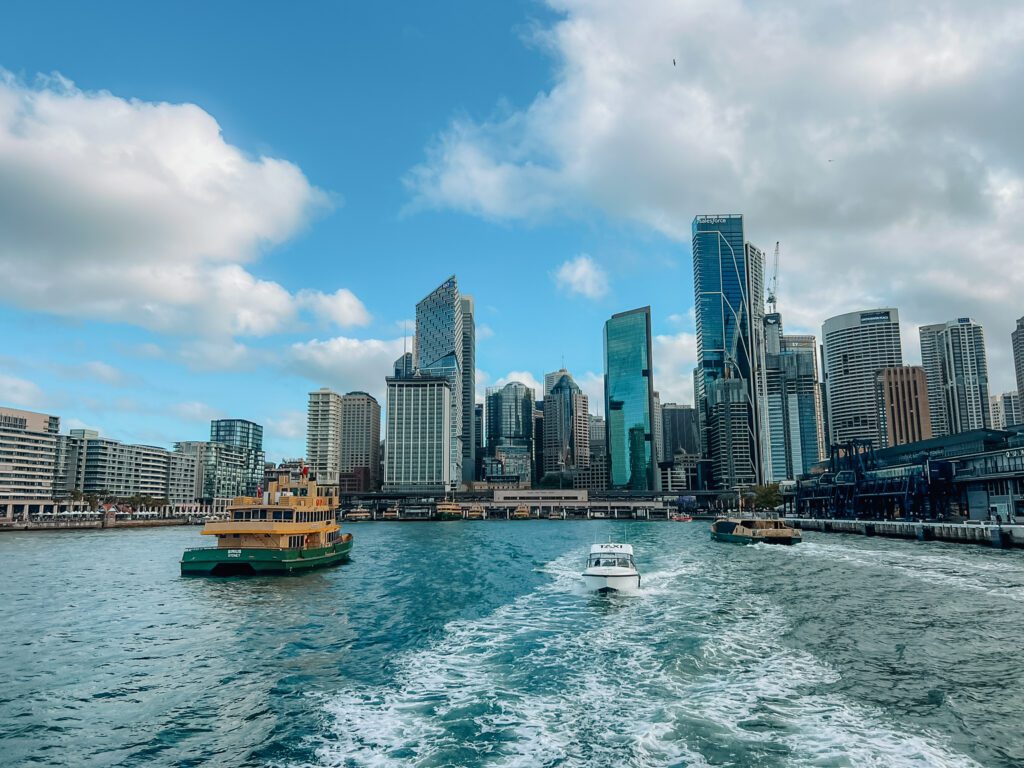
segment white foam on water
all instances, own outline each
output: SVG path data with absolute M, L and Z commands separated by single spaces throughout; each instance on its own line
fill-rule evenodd
M 700 751 L 700 739 L 716 746 L 715 764 L 721 764 L 721 747 L 763 755 L 783 765 L 972 768 L 978 764 L 948 748 L 940 735 L 908 732 L 892 725 L 890 715 L 824 689 L 839 680 L 838 673 L 822 661 L 779 643 L 788 626 L 781 611 L 765 601 L 747 598 L 734 570 L 681 555 L 656 557 L 640 591 L 631 597 L 579 595 L 581 556 L 572 552 L 538 569 L 553 580 L 478 619 L 451 622 L 437 642 L 399 656 L 394 683 L 382 689 L 353 690 L 324 697 L 330 733 L 316 753 L 323 766 L 401 766 L 484 765 L 506 768 L 617 766 L 652 768 L 710 765 Z M 721 593 L 731 598 L 728 612 L 705 621 L 693 615 L 712 607 Z
M 887 568 L 921 581 L 1008 598 L 1017 601 L 1024 601 L 1024 565 L 1017 561 L 966 558 L 953 555 L 922 553 L 916 548 L 908 546 L 895 549 L 882 549 L 846 546 L 840 544 L 806 541 L 796 546 L 778 548 L 784 555 L 801 557 L 824 558 L 837 562 L 846 562 L 856 566 L 871 568 Z M 758 543 L 755 547 L 772 548 Z

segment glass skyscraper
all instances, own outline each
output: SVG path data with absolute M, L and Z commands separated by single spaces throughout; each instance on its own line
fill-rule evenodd
M 522 383 L 513 381 L 499 387 L 489 387 L 486 394 L 487 454 L 501 465 L 503 476 L 517 475 L 521 481 L 527 483 L 532 479 L 533 471 L 532 462 L 534 451 L 534 403 L 533 390 Z
M 451 466 L 448 475 L 451 482 L 457 484 L 463 479 L 462 465 L 463 459 L 463 434 L 464 345 L 463 306 L 454 274 L 416 305 L 415 366 L 425 375 L 444 378 L 449 382 L 451 405 L 450 424 L 451 440 L 449 448 L 451 453 Z
M 645 491 L 658 490 L 659 476 L 652 418 L 655 412 L 652 366 L 652 345 L 650 307 L 644 307 L 613 315 L 605 324 L 604 337 L 606 430 L 606 449 L 609 457 L 609 488 Z
M 763 397 L 763 330 L 764 256 L 760 250 L 745 242 L 742 214 L 696 216 L 692 224 L 692 240 L 697 348 L 697 370 L 695 374 L 695 395 L 701 432 L 702 450 L 711 461 L 715 472 L 714 482 L 719 489 L 730 489 L 762 481 L 762 432 L 760 407 Z M 721 434 L 711 435 L 716 423 L 721 426 Z
M 235 419 L 222 419 L 211 421 L 210 441 L 240 448 L 245 451 L 244 466 L 244 480 L 243 493 L 238 495 L 256 496 L 257 488 L 262 484 L 265 458 L 262 444 L 263 430 L 262 426 L 247 420 Z

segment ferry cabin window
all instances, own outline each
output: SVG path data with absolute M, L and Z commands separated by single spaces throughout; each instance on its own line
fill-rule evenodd
M 304 540 L 304 536 L 300 535 L 294 535 L 288 537 L 288 544 L 289 548 L 301 548 Z

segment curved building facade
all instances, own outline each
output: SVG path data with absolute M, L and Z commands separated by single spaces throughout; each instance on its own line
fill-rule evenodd
M 850 440 L 870 440 L 876 448 L 884 447 L 885 439 L 876 400 L 876 380 L 879 370 L 903 365 L 898 312 L 895 308 L 881 308 L 848 313 L 827 319 L 822 326 L 823 360 L 830 442 L 844 443 Z

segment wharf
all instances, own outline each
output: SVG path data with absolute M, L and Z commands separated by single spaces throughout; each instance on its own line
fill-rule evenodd
M 182 517 L 178 518 L 138 519 L 134 520 L 104 520 L 100 519 L 80 520 L 60 520 L 0 522 L 0 533 L 7 531 L 53 531 L 76 530 L 96 530 L 157 527 L 191 525 L 202 524 L 203 518 Z
M 821 519 L 785 517 L 786 523 L 802 530 L 908 539 L 923 541 L 938 541 L 977 544 L 1001 548 L 1024 548 L 1024 525 L 1003 525 L 985 522 L 958 523 Z

